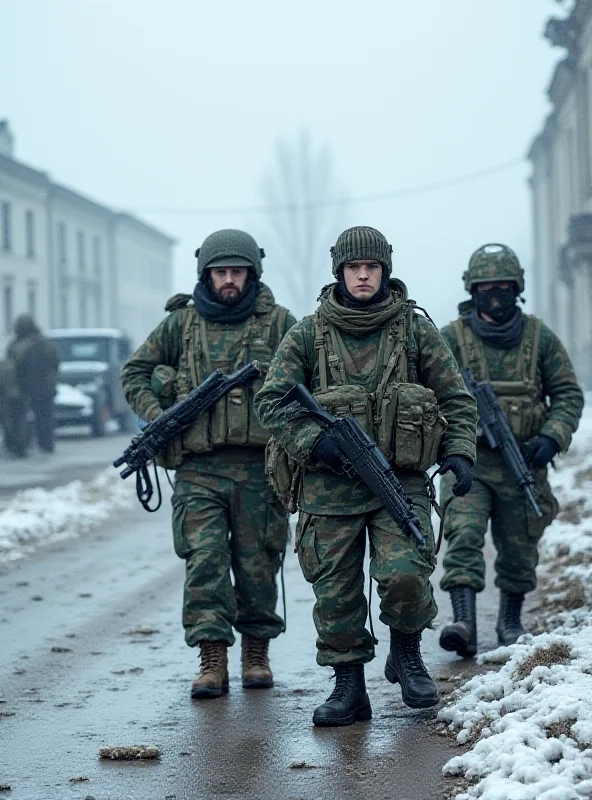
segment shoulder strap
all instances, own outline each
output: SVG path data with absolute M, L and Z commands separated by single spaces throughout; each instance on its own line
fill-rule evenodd
M 450 324 L 454 332 L 458 342 L 461 355 L 462 366 L 466 369 L 471 370 L 478 381 L 489 381 L 489 371 L 485 354 L 481 341 L 474 335 L 472 331 L 461 319 L 457 319 Z
M 542 329 L 542 320 L 535 318 L 535 324 L 533 336 L 529 379 L 534 384 L 536 381 L 537 370 L 540 348 Z

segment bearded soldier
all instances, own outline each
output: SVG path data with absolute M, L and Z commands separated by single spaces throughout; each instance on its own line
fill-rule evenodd
M 538 519 L 498 449 L 490 449 L 485 436 L 479 436 L 472 491 L 462 498 L 453 496 L 448 478 L 442 480 L 441 503 L 444 508 L 444 533 L 447 543 L 441 587 L 451 595 L 454 622 L 444 627 L 440 637 L 440 646 L 466 657 L 477 652 L 476 596 L 485 586 L 484 538 L 489 520 L 497 556 L 495 563 L 496 583 L 500 590 L 499 614 L 496 628 L 500 645 L 513 644 L 522 633 L 521 610 L 525 594 L 535 589 L 538 542 L 544 530 L 556 516 L 558 507 L 547 480 L 547 466 L 557 454 L 567 450 L 581 414 L 583 398 L 569 358 L 560 341 L 540 319 L 523 314 L 516 302 L 524 288 L 524 272 L 515 253 L 506 245 L 488 244 L 475 251 L 463 276 L 465 288 L 473 298 L 460 306 L 460 318 L 444 328 L 442 333 L 460 364 L 469 370 L 477 381 L 489 381 L 534 474 L 536 497 L 543 515 Z
M 186 561 L 183 621 L 187 645 L 201 647 L 201 670 L 191 687 L 192 698 L 217 697 L 228 690 L 227 648 L 234 643 L 233 627 L 242 634 L 242 675 L 244 688 L 267 688 L 273 685 L 268 656 L 268 641 L 284 631 L 283 619 L 275 612 L 277 597 L 276 578 L 285 550 L 288 530 L 287 515 L 266 481 L 263 452 L 269 437 L 254 415 L 252 398 L 263 379 L 247 389 L 235 388 L 168 448 L 163 464 L 177 470 L 172 504 L 175 553 Z M 145 420 L 154 420 L 168 404 L 181 400 L 217 367 L 228 373 L 256 358 L 264 374 L 285 332 L 296 322 L 290 312 L 275 303 L 271 290 L 261 281 L 263 252 L 249 234 L 238 230 L 220 230 L 207 237 L 196 254 L 198 261 L 198 282 L 192 295 L 177 295 L 167 303 L 168 317 L 155 329 L 122 369 L 123 390 L 134 411 Z
M 354 227 L 341 234 L 331 252 L 334 283 L 323 289 L 318 310 L 291 329 L 276 354 L 266 380 L 254 401 L 259 418 L 284 450 L 303 470 L 296 548 L 305 579 L 312 583 L 316 598 L 314 619 L 318 634 L 317 664 L 334 667 L 336 686 L 328 700 L 314 711 L 314 725 L 345 725 L 371 717 L 371 707 L 365 686 L 364 664 L 374 659 L 374 639 L 365 627 L 367 603 L 364 593 L 363 561 L 368 530 L 371 577 L 377 582 L 381 611 L 380 618 L 390 629 L 391 644 L 385 672 L 388 681 L 401 684 L 403 701 L 415 709 L 437 704 L 438 692 L 420 657 L 421 631 L 433 621 L 437 611 L 429 579 L 436 563 L 425 470 L 439 459 L 444 471 L 456 474 L 455 493 L 464 495 L 471 486 L 471 466 L 475 453 L 475 402 L 466 388 L 456 362 L 434 325 L 416 313 L 402 281 L 390 280 L 393 250 L 379 231 L 369 227 Z M 317 422 L 277 403 L 297 383 L 303 383 L 334 416 L 353 415 L 378 444 L 393 466 L 416 510 L 426 541 L 422 546 L 406 536 L 365 484 L 349 480 L 340 470 L 328 438 Z

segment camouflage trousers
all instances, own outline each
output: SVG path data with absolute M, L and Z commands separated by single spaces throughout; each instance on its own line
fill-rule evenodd
M 427 543 L 421 546 L 404 534 L 383 507 L 367 513 L 327 516 L 301 512 L 297 529 L 296 548 L 304 578 L 312 584 L 316 599 L 313 615 L 317 633 L 317 663 L 324 666 L 370 662 L 374 657 L 374 639 L 365 627 L 368 606 L 364 591 L 364 562 L 367 532 L 369 544 L 370 575 L 376 581 L 380 604 L 380 620 L 386 625 L 406 633 L 421 631 L 435 618 L 437 609 L 429 579 L 435 567 L 434 542 L 430 519 L 430 507 L 424 476 L 415 474 L 401 480 L 413 501 Z
M 479 592 L 485 587 L 485 561 L 483 555 L 485 535 L 490 520 L 493 542 L 498 554 L 495 561 L 496 585 L 503 591 L 519 593 L 531 592 L 536 586 L 536 568 L 538 561 L 538 542 L 544 530 L 556 516 L 559 507 L 548 484 L 546 468 L 535 472 L 535 492 L 543 514 L 542 518 L 537 518 L 502 457 L 501 453 L 481 444 L 478 448 L 472 489 L 467 496 L 453 497 L 451 489 L 455 479 L 449 475 L 444 476 L 441 483 L 440 503 L 444 510 L 444 536 L 448 545 L 443 560 L 444 573 L 440 584 L 443 591 L 458 585 L 470 586 Z
M 186 643 L 193 647 L 201 641 L 222 641 L 231 646 L 234 642 L 233 628 L 242 634 L 263 639 L 276 638 L 284 629 L 284 621 L 275 611 L 278 595 L 276 579 L 287 544 L 288 518 L 269 486 L 264 470 L 263 451 L 238 447 L 186 459 L 176 473 L 175 488 L 172 500 L 174 545 L 177 555 L 186 561 L 183 613 Z

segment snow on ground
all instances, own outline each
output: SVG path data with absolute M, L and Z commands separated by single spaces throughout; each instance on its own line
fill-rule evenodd
M 550 479 L 561 507 L 559 517 L 546 531 L 541 542 L 541 560 L 539 568 L 541 602 L 536 611 L 536 635 L 528 634 L 511 647 L 501 647 L 479 657 L 480 663 L 502 665 L 499 670 L 475 676 L 456 691 L 451 704 L 439 711 L 438 718 L 462 745 L 472 745 L 469 751 L 450 760 L 443 768 L 444 774 L 463 778 L 468 788 L 456 796 L 457 800 L 479 797 L 485 800 L 573 800 L 592 797 L 592 410 L 588 402 L 581 425 L 569 454 L 559 462 Z
M 90 482 L 75 481 L 63 486 L 50 490 L 35 488 L 18 492 L 0 510 L 0 564 L 16 560 L 32 553 L 39 547 L 59 540 L 76 537 L 102 523 L 114 512 L 132 507 L 137 502 L 134 477 L 124 481 L 115 470 L 110 468 L 101 472 Z

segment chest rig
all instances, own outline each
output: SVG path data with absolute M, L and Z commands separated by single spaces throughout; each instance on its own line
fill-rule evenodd
M 251 386 L 235 388 L 199 419 L 173 443 L 166 456 L 172 469 L 178 466 L 186 455 L 213 451 L 217 447 L 228 445 L 264 448 L 270 436 L 261 426 L 253 410 L 253 397 L 262 385 L 274 354 L 282 338 L 286 322 L 287 309 L 274 305 L 270 311 L 253 315 L 240 324 L 226 324 L 207 321 L 192 307 L 180 309 L 182 346 L 175 382 L 175 401 L 181 401 L 213 371 L 218 368 L 225 372 L 231 372 L 253 359 L 259 362 L 263 374 Z
M 440 443 L 446 426 L 433 391 L 419 383 L 418 370 L 419 355 L 414 329 L 415 312 L 411 302 L 406 302 L 400 313 L 384 327 L 377 352 L 375 369 L 365 387 L 355 380 L 355 376 L 348 374 L 346 367 L 347 348 L 339 330 L 325 319 L 321 309 L 317 309 L 314 319 L 316 369 L 313 384 L 313 393 L 320 403 L 338 417 L 351 414 L 377 443 L 392 464 L 400 468 L 416 471 L 425 471 L 436 462 Z
M 470 326 L 460 319 L 453 321 L 452 326 L 460 349 L 462 366 L 471 371 L 478 382 L 489 382 L 498 398 L 500 407 L 506 416 L 515 437 L 522 442 L 539 434 L 546 420 L 547 410 L 542 388 L 542 380 L 538 372 L 542 322 L 535 317 L 527 316 L 522 339 L 518 347 L 508 351 L 495 348 L 500 362 L 494 372 L 503 372 L 505 380 L 490 380 L 490 363 L 482 340 L 474 334 Z

